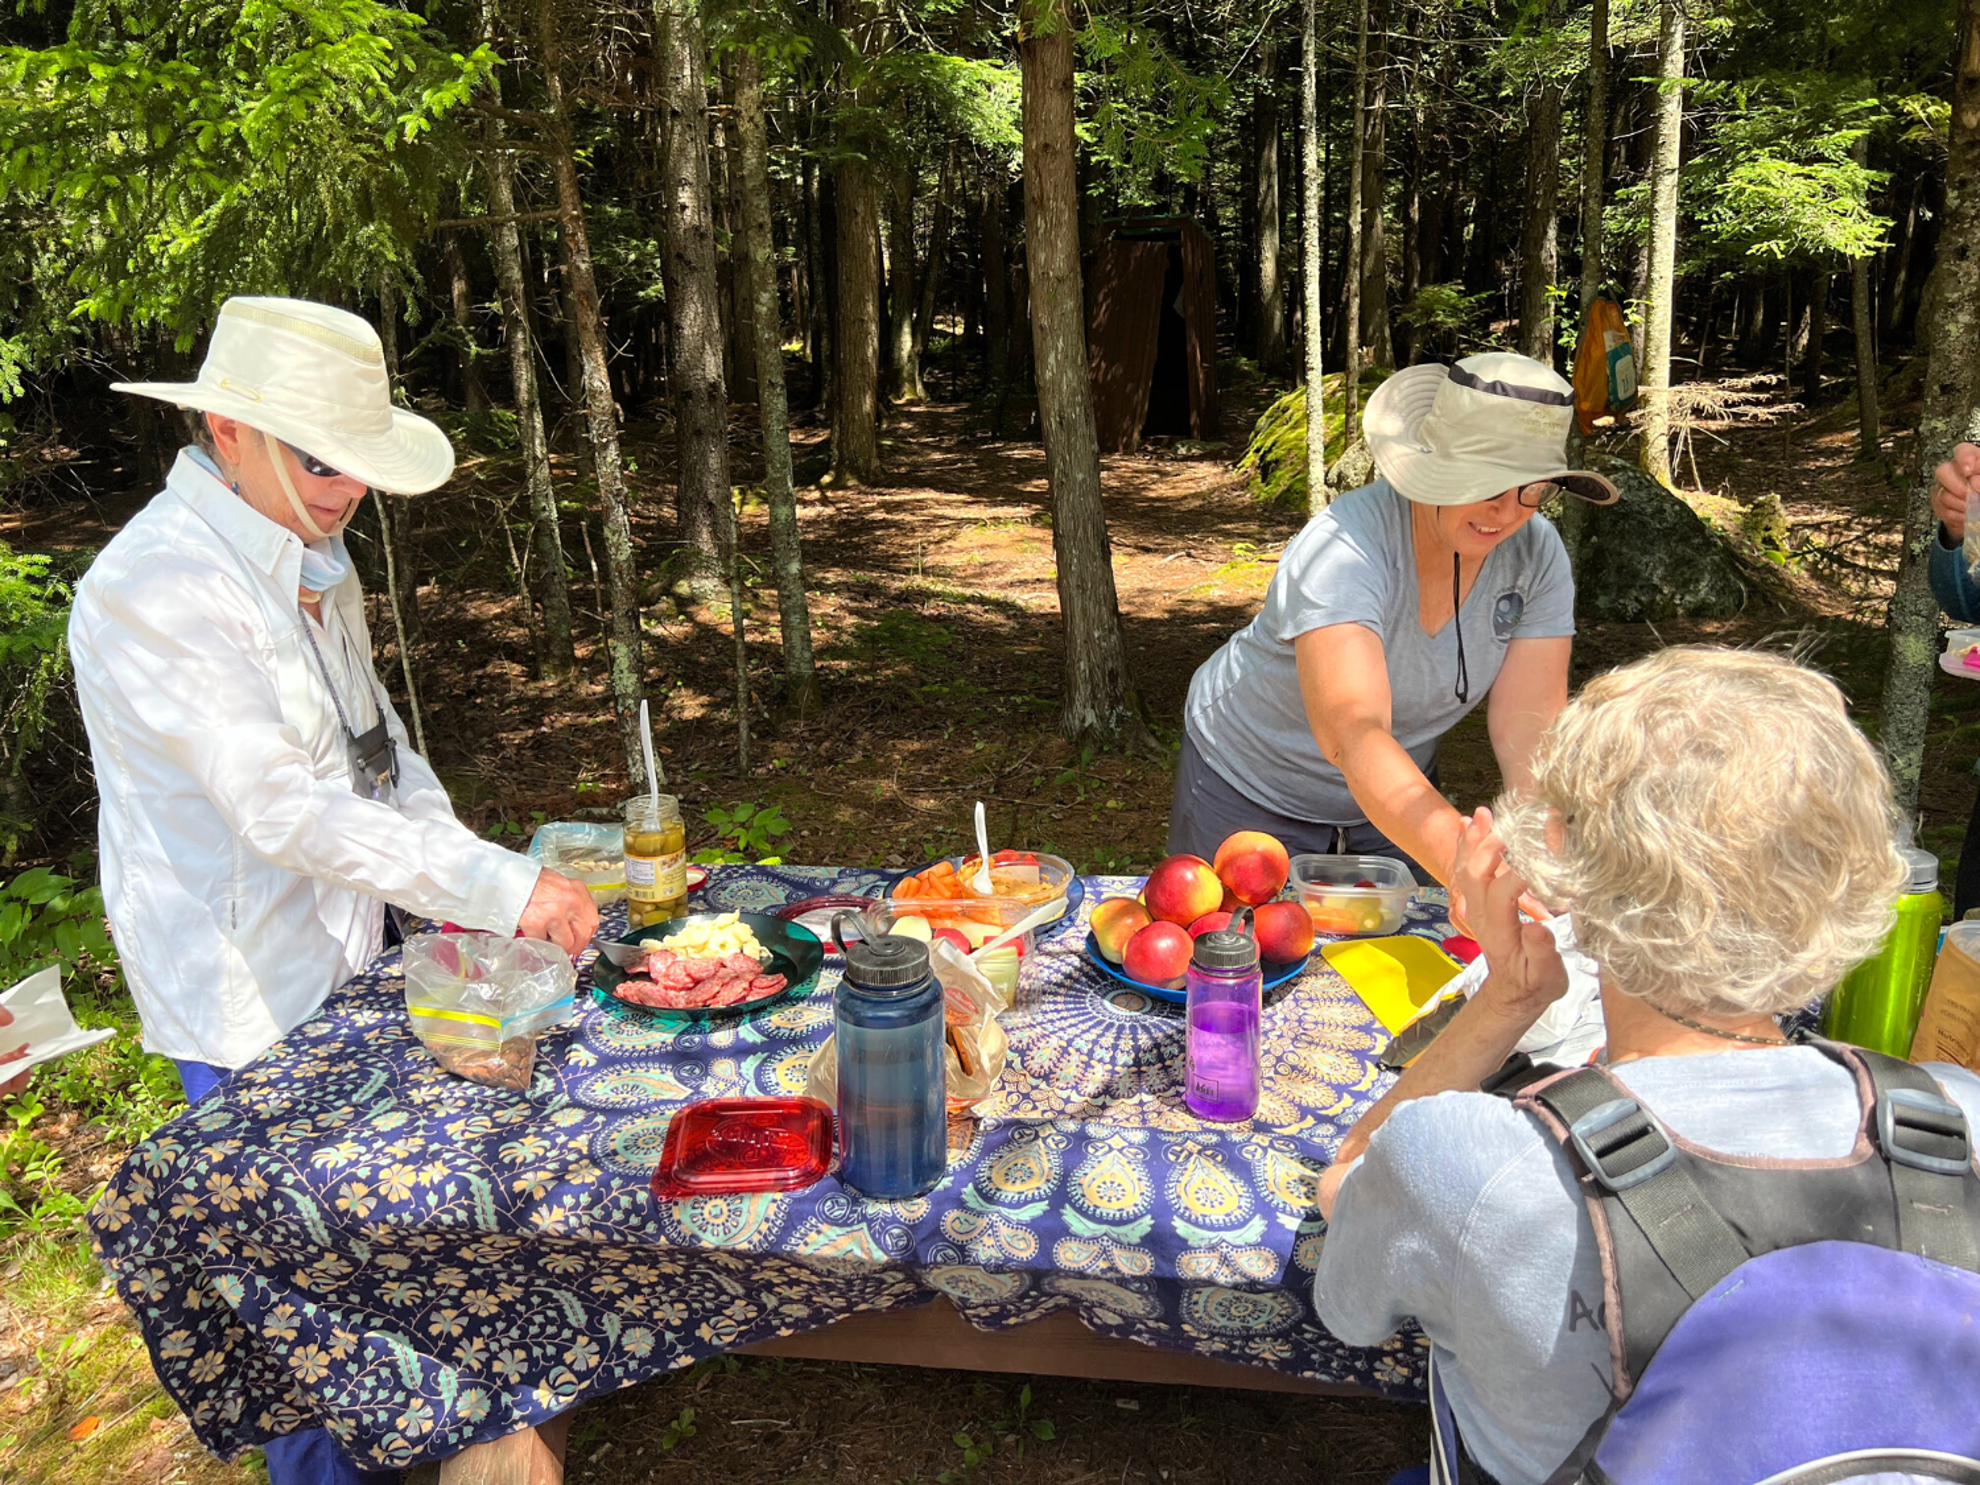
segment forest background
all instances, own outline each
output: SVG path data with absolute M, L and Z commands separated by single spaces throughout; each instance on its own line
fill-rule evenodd
M 1940 619 L 1922 580 L 1929 474 L 1980 405 L 1980 0 L 1028 0 L 448 1 L 416 10 L 378 0 L 49 0 L 0 20 L 0 984 L 59 960 L 82 1018 L 119 1035 L 41 1076 L 0 1122 L 0 1470 L 28 1478 L 236 1478 L 190 1445 L 95 1273 L 76 1224 L 107 1169 L 179 1103 L 170 1065 L 142 1054 L 94 887 L 94 791 L 62 642 L 68 598 L 94 553 L 158 486 L 188 427 L 172 409 L 108 392 L 111 380 L 187 379 L 229 293 L 296 294 L 346 306 L 380 324 L 399 398 L 445 425 L 462 457 L 453 482 L 421 500 L 371 497 L 350 538 L 373 600 L 379 670 L 472 825 L 518 846 L 543 818 L 607 818 L 643 779 L 634 718 L 648 700 L 701 858 L 913 863 L 954 850 L 977 797 L 1009 843 L 1060 850 L 1087 871 L 1143 869 L 1159 857 L 1183 689 L 1194 666 L 1254 610 L 1279 548 L 1311 511 L 1367 474 L 1355 419 L 1393 367 L 1500 347 L 1572 367 L 1586 305 L 1604 291 L 1628 309 L 1644 396 L 1631 420 L 1597 429 L 1584 452 L 1627 484 L 1619 515 L 1563 513 L 1582 591 L 1576 676 L 1678 638 L 1795 644 L 1837 675 L 1887 752 L 1924 842 L 1951 862 L 1972 796 L 1980 694 L 1935 679 Z M 1017 1397 L 952 1379 L 927 1383 L 935 1428 L 905 1413 L 874 1422 L 865 1471 L 996 1472 L 1031 1439 L 1033 1474 L 1289 1478 L 1322 1448 L 1343 1480 L 1406 1463 L 1412 1416 L 1372 1406 L 1258 1414 L 1255 1447 L 1190 1453 L 1191 1404 L 1165 1399 L 1133 1440 L 1103 1425 L 1123 1388 L 1059 1394 L 1062 1419 L 1100 1408 L 1044 1461 Z M 1087 336 L 1122 233 L 1166 239 L 1196 225 L 1212 248 L 1219 425 L 1195 424 L 1156 388 L 1146 421 L 1102 452 Z M 719 1473 L 726 1456 L 672 1392 L 648 1443 Z M 1489 800 L 1496 774 L 1475 724 L 1451 740 L 1444 775 L 1462 804 Z M 853 1373 L 805 1373 L 818 1414 L 865 1385 Z M 720 1368 L 660 1385 L 694 1396 L 761 1383 Z

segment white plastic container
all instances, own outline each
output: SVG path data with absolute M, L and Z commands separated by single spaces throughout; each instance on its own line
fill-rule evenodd
M 1405 922 L 1407 905 L 1416 887 L 1413 875 L 1401 862 L 1387 857 L 1306 854 L 1294 857 L 1290 864 L 1290 884 L 1311 917 L 1316 934 L 1331 937 L 1352 937 L 1394 934 Z

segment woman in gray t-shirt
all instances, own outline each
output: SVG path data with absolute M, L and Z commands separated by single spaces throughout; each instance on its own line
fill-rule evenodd
M 1490 352 L 1447 366 L 1421 365 L 1394 374 L 1369 399 L 1363 428 L 1381 478 L 1338 499 L 1287 545 L 1260 614 L 1199 668 L 1191 683 L 1171 815 L 1169 849 L 1210 857 L 1231 832 L 1256 828 L 1277 835 L 1291 852 L 1388 854 L 1412 862 L 1421 878 L 1448 881 L 1462 818 L 1436 787 L 1435 758 L 1442 736 L 1485 697 L 1493 748 L 1508 785 L 1523 784 L 1531 747 L 1567 699 L 1574 592 L 1565 549 L 1537 509 L 1560 490 L 1603 505 L 1617 497 L 1606 478 L 1565 468 L 1565 442 L 1574 413 L 1570 384 L 1535 359 Z

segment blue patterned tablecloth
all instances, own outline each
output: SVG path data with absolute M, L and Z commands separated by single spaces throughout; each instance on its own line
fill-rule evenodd
M 1006 1329 L 1067 1308 L 1100 1333 L 1398 1396 L 1421 1394 L 1424 1355 L 1414 1338 L 1360 1350 L 1338 1344 L 1315 1318 L 1309 1291 L 1320 1238 L 1313 1183 L 1353 1121 L 1387 1084 L 1373 1062 L 1386 1037 L 1357 997 L 1316 953 L 1308 972 L 1270 997 L 1264 1023 L 1265 1099 L 1250 1124 L 1208 1125 L 1181 1104 L 1181 1013 L 1104 976 L 1082 958 L 1083 926 L 1071 924 L 1042 943 L 1007 1018 L 1011 1061 L 973 1127 L 953 1139 L 947 1179 L 925 1199 L 864 1201 L 828 1177 L 805 1192 L 656 1203 L 647 1187 L 671 1115 L 710 1095 L 801 1093 L 811 1052 L 830 1031 L 834 959 L 809 998 L 703 1032 L 652 1031 L 582 999 L 581 1015 L 544 1039 L 532 1085 L 520 1094 L 484 1089 L 439 1071 L 409 1030 L 397 952 L 387 953 L 263 1058 L 134 1150 L 90 1215 L 98 1250 L 142 1328 L 158 1375 L 203 1443 L 223 1456 L 320 1419 L 358 1459 L 401 1466 L 439 1457 L 723 1349 L 947 1295 L 975 1326 Z M 761 909 L 818 893 L 873 890 L 881 873 L 823 868 L 719 868 L 697 900 L 710 909 Z M 1448 931 L 1439 893 L 1414 901 L 1407 930 L 1438 938 Z M 1087 905 L 1138 880 L 1089 877 Z

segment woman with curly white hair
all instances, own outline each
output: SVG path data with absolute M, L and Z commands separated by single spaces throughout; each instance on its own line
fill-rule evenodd
M 1951 1279 L 1980 1286 L 1971 1273 L 1979 1198 L 1962 1123 L 1980 1117 L 1980 1078 L 1959 1068 L 1874 1064 L 1853 1051 L 1797 1043 L 1780 1019 L 1823 995 L 1882 942 L 1903 877 L 1887 773 L 1828 679 L 1776 655 L 1697 647 L 1669 649 L 1591 682 L 1544 734 L 1525 788 L 1467 823 L 1455 876 L 1491 969 L 1478 994 L 1347 1135 L 1319 1190 L 1329 1228 L 1315 1286 L 1319 1315 L 1346 1342 L 1373 1345 L 1413 1316 L 1429 1338 L 1440 1417 L 1462 1440 L 1463 1463 L 1449 1477 L 1514 1484 L 1576 1478 L 1638 1383 L 1646 1355 L 1661 1361 L 1705 1294 L 1724 1303 L 1734 1267 L 1819 1239 L 1864 1236 L 1822 1232 L 1761 1242 L 1754 1223 L 1717 1216 L 1719 1195 L 1775 1180 L 1867 1180 L 1904 1252 L 1942 1258 Z M 1524 892 L 1572 916 L 1579 947 L 1599 965 L 1607 1042 L 1600 1067 L 1527 1082 L 1517 1101 L 1492 1090 L 1517 1043 L 1568 984 L 1553 933 L 1518 916 Z M 1915 1108 L 1938 1160 L 1929 1198 L 1906 1205 L 1905 1111 Z M 1685 1286 L 1661 1297 L 1673 1328 L 1639 1350 L 1648 1275 Z M 1831 1371 L 1854 1387 L 1877 1366 L 1860 1354 Z M 1901 1115 L 1894 1135 L 1876 1119 L 1888 1101 Z M 1561 1096 L 1571 1086 L 1599 1090 L 1576 1106 Z M 1804 1202 L 1818 1227 L 1835 1209 Z M 1911 1094 L 1887 1094 L 1885 1079 L 1909 1082 Z M 1657 1196 L 1658 1212 L 1640 1213 L 1642 1192 Z

